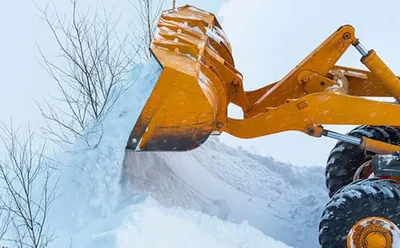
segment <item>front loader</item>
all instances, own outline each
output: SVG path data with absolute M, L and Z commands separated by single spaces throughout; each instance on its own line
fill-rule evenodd
M 248 139 L 291 130 L 301 132 L 314 137 L 328 137 L 338 140 L 328 159 L 326 170 L 326 184 L 331 198 L 322 214 L 320 224 L 319 241 L 322 247 L 391 247 L 400 240 L 400 162 L 397 155 L 400 150 L 400 104 L 400 80 L 380 58 L 376 51 L 364 49 L 351 25 L 345 25 L 340 27 L 286 75 L 280 80 L 253 91 L 244 91 L 243 76 L 236 70 L 229 41 L 214 15 L 191 6 L 184 6 L 162 12 L 150 49 L 160 69 L 160 75 L 133 128 L 127 144 L 127 149 L 137 151 L 189 151 L 203 144 L 210 135 L 218 135 L 225 132 L 242 139 Z M 360 52 L 362 62 L 369 70 L 352 69 L 335 64 L 351 45 Z M 358 127 L 347 134 L 342 134 L 327 130 L 322 125 L 357 125 Z M 244 118 L 238 119 L 228 117 L 228 107 L 231 103 L 241 107 Z M 369 99 L 377 97 L 393 97 L 397 102 L 392 103 Z

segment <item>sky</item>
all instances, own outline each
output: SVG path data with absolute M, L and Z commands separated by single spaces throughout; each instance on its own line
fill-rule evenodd
M 233 47 L 233 53 L 238 70 L 244 75 L 244 85 L 247 90 L 255 89 L 280 79 L 335 30 L 342 24 L 352 24 L 356 29 L 356 33 L 366 48 L 374 48 L 395 73 L 400 74 L 399 48 L 400 36 L 398 29 L 400 22 L 398 11 L 400 4 L 395 0 L 377 2 L 370 0 L 356 0 L 352 1 L 338 0 L 334 2 L 311 0 L 298 1 L 294 0 L 279 1 L 275 0 L 219 0 L 177 0 L 177 5 L 189 4 L 200 7 L 217 15 Z M 0 121 L 7 121 L 11 115 L 15 123 L 22 124 L 29 122 L 34 126 L 43 125 L 43 121 L 32 98 L 48 97 L 54 95 L 56 91 L 54 83 L 38 62 L 39 55 L 37 45 L 49 54 L 57 54 L 57 49 L 46 25 L 36 16 L 37 10 L 32 0 L 22 2 L 18 1 L 5 1 L 0 9 L 0 31 L 2 35 L 0 42 L 0 53 L 3 57 L 0 61 L 1 82 L 0 101 Z M 221 135 L 221 140 L 235 146 L 240 146 L 258 153 L 298 165 L 324 166 L 329 152 L 335 142 L 326 138 L 313 138 L 301 133 L 287 132 L 249 140 L 238 139 L 226 134 Z M 359 54 L 351 47 L 339 63 L 343 65 L 364 68 L 359 61 Z M 127 0 L 104 0 L 106 5 L 124 13 L 125 18 L 129 18 L 130 5 Z M 342 132 L 348 131 L 350 127 L 330 127 L 331 129 Z M 59 9 L 65 9 L 65 1 L 56 1 Z M 95 4 L 97 0 L 84 0 L 85 5 Z M 45 0 L 36 0 L 40 5 Z

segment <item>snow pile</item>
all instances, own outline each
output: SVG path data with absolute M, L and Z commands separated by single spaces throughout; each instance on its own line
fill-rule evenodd
M 84 227 L 93 219 L 104 218 L 112 214 L 118 203 L 120 191 L 119 180 L 121 171 L 121 167 L 124 156 L 126 144 L 132 128 L 153 87 L 157 80 L 161 72 L 161 68 L 155 60 L 151 60 L 145 67 L 139 66 L 133 70 L 131 81 L 134 84 L 124 92 L 117 102 L 113 111 L 100 124 L 94 123 L 88 127 L 88 136 L 87 141 L 79 140 L 71 147 L 67 149 L 71 152 L 55 158 L 64 165 L 59 174 L 61 179 L 60 184 L 60 191 L 64 192 L 62 198 L 56 202 L 55 210 L 55 214 L 62 216 L 59 220 L 60 227 L 69 226 L 76 228 Z M 94 149 L 88 149 L 87 143 L 96 144 L 101 141 Z M 67 215 L 65 209 L 68 209 Z
M 50 224 L 57 230 L 58 238 L 51 247 L 105 247 L 109 248 L 146 247 L 288 247 L 282 243 L 276 241 L 246 221 L 247 217 L 260 220 L 263 225 L 276 228 L 276 224 L 270 219 L 261 219 L 275 211 L 266 211 L 272 206 L 263 206 L 264 202 L 260 201 L 257 195 L 250 197 L 253 193 L 268 195 L 272 192 L 270 199 L 277 196 L 275 191 L 264 187 L 256 174 L 264 169 L 249 170 L 235 167 L 239 164 L 235 163 L 231 167 L 221 158 L 225 155 L 228 159 L 235 154 L 249 156 L 240 151 L 230 150 L 213 151 L 219 143 L 212 140 L 199 151 L 186 153 L 142 153 L 138 156 L 133 156 L 129 153 L 125 154 L 125 146 L 132 128 L 161 70 L 157 62 L 153 60 L 144 67 L 139 67 L 134 70 L 132 79 L 135 83 L 118 101 L 112 113 L 99 125 L 92 125 L 88 141 L 93 144 L 101 137 L 101 141 L 95 149 L 88 149 L 85 141 L 78 141 L 72 148 L 72 152 L 59 157 L 63 165 L 59 170 L 61 197 L 56 200 L 50 216 Z M 128 169 L 132 158 L 139 164 L 150 169 L 152 173 L 141 170 L 137 186 L 131 183 L 135 180 L 129 172 L 121 174 L 123 165 Z M 251 175 L 259 181 L 247 185 L 250 181 L 239 182 L 234 177 L 243 174 Z M 206 160 L 212 159 L 217 156 L 215 165 L 223 168 L 202 167 Z M 218 196 L 226 192 L 232 193 L 231 198 L 224 199 Z M 175 199 L 179 195 L 184 198 L 171 204 L 165 199 Z M 159 181 L 149 184 L 140 182 L 151 180 L 158 176 Z M 192 165 L 195 170 L 184 170 L 183 164 Z M 122 174 L 125 187 L 121 191 L 120 182 Z M 168 173 L 181 171 L 174 177 Z M 276 216 L 275 221 L 282 221 L 281 217 Z M 203 162 L 195 164 L 195 158 Z M 215 191 L 208 186 L 216 185 Z M 276 204 L 281 204 L 278 196 Z M 206 153 L 200 158 L 200 152 Z M 281 169 L 277 168 L 277 176 Z M 156 196 L 163 193 L 163 197 Z M 292 210 L 296 212 L 296 205 Z
M 80 231 L 74 238 L 73 245 L 80 247 L 91 248 L 111 248 L 115 247 L 122 248 L 134 247 L 147 248 L 184 248 L 188 247 L 199 248 L 209 247 L 213 248 L 248 247 L 268 247 L 285 248 L 289 246 L 265 236 L 263 233 L 246 223 L 239 225 L 222 221 L 214 217 L 209 216 L 196 211 L 191 211 L 180 208 L 165 208 L 161 206 L 152 199 L 147 199 L 146 201 L 132 205 L 120 211 L 108 219 L 94 223 L 89 229 Z M 68 247 L 70 240 L 61 240 L 53 247 Z
M 171 207 L 178 206 L 199 211 L 235 223 L 247 222 L 272 238 L 297 247 L 318 247 L 318 228 L 319 220 L 325 204 L 328 200 L 324 182 L 324 173 L 323 168 L 304 168 L 278 162 L 270 158 L 252 154 L 240 149 L 236 149 L 226 145 L 214 138 L 210 138 L 204 145 L 190 152 L 172 153 L 138 153 L 128 152 L 125 161 L 125 179 L 126 183 L 124 190 L 134 194 L 150 192 L 151 196 L 164 206 Z

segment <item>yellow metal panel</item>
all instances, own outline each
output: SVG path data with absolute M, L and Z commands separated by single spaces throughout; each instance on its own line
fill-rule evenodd
M 205 82 L 201 82 L 202 85 L 194 78 L 187 74 L 180 73 L 168 67 L 163 71 L 159 81 L 156 86 L 150 99 L 158 99 L 154 103 L 150 100 L 146 106 L 147 108 L 156 109 L 153 115 L 141 142 L 140 147 L 143 150 L 164 149 L 179 150 L 183 147 L 188 149 L 196 147 L 198 143 L 203 143 L 211 133 L 217 113 L 219 109 L 216 89 Z
M 213 15 L 190 6 L 186 6 L 177 9 L 163 12 L 157 27 L 151 47 L 152 53 L 163 67 L 161 75 L 132 131 L 131 138 L 140 139 L 139 149 L 144 150 L 168 150 L 173 151 L 190 150 L 202 144 L 213 132 L 217 132 L 226 124 L 227 116 L 227 106 L 237 92 L 237 85 L 232 82 L 241 82 L 241 74 L 234 69 L 230 45 L 218 23 Z M 135 145 L 131 144 L 129 149 L 136 149 Z
M 357 96 L 374 97 L 389 97 L 393 95 L 390 92 L 371 72 L 365 70 L 357 69 L 341 66 L 335 66 L 333 69 L 341 70 L 346 77 L 349 83 L 349 87 L 348 92 L 349 95 Z
M 281 81 L 276 84 L 261 97 L 251 108 L 247 115 L 249 117 L 256 115 L 261 112 L 267 107 L 275 107 L 284 103 L 286 99 L 299 98 L 307 93 L 298 80 L 298 74 L 303 70 L 308 70 L 313 72 L 322 76 L 326 76 L 330 69 L 334 66 L 337 61 L 350 45 L 355 36 L 354 28 L 348 25 L 346 25 L 341 27 L 329 37 L 297 66 L 284 77 Z
M 398 118 L 400 111 L 400 105 L 370 100 L 362 98 L 334 93 L 325 92 L 323 93 L 316 93 L 310 94 L 295 100 L 286 100 L 286 103 L 276 108 L 269 108 L 264 112 L 252 117 L 241 120 L 229 118 L 228 123 L 224 131 L 234 136 L 241 138 L 253 138 L 290 130 L 303 132 L 307 132 L 307 127 L 320 124 L 343 125 L 391 125 L 396 126 L 400 125 L 400 118 Z

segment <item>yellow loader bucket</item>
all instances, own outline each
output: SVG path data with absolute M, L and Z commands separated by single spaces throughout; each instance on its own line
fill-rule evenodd
M 186 6 L 175 9 L 164 11 L 158 23 L 150 50 L 162 69 L 160 76 L 143 109 L 132 131 L 126 149 L 146 151 L 185 151 L 193 149 L 201 145 L 213 132 L 217 133 L 226 123 L 227 113 L 227 106 L 231 96 L 231 88 L 226 85 L 227 79 L 230 83 L 237 78 L 242 76 L 233 68 L 234 64 L 230 45 L 224 33 L 214 15 L 191 6 Z

